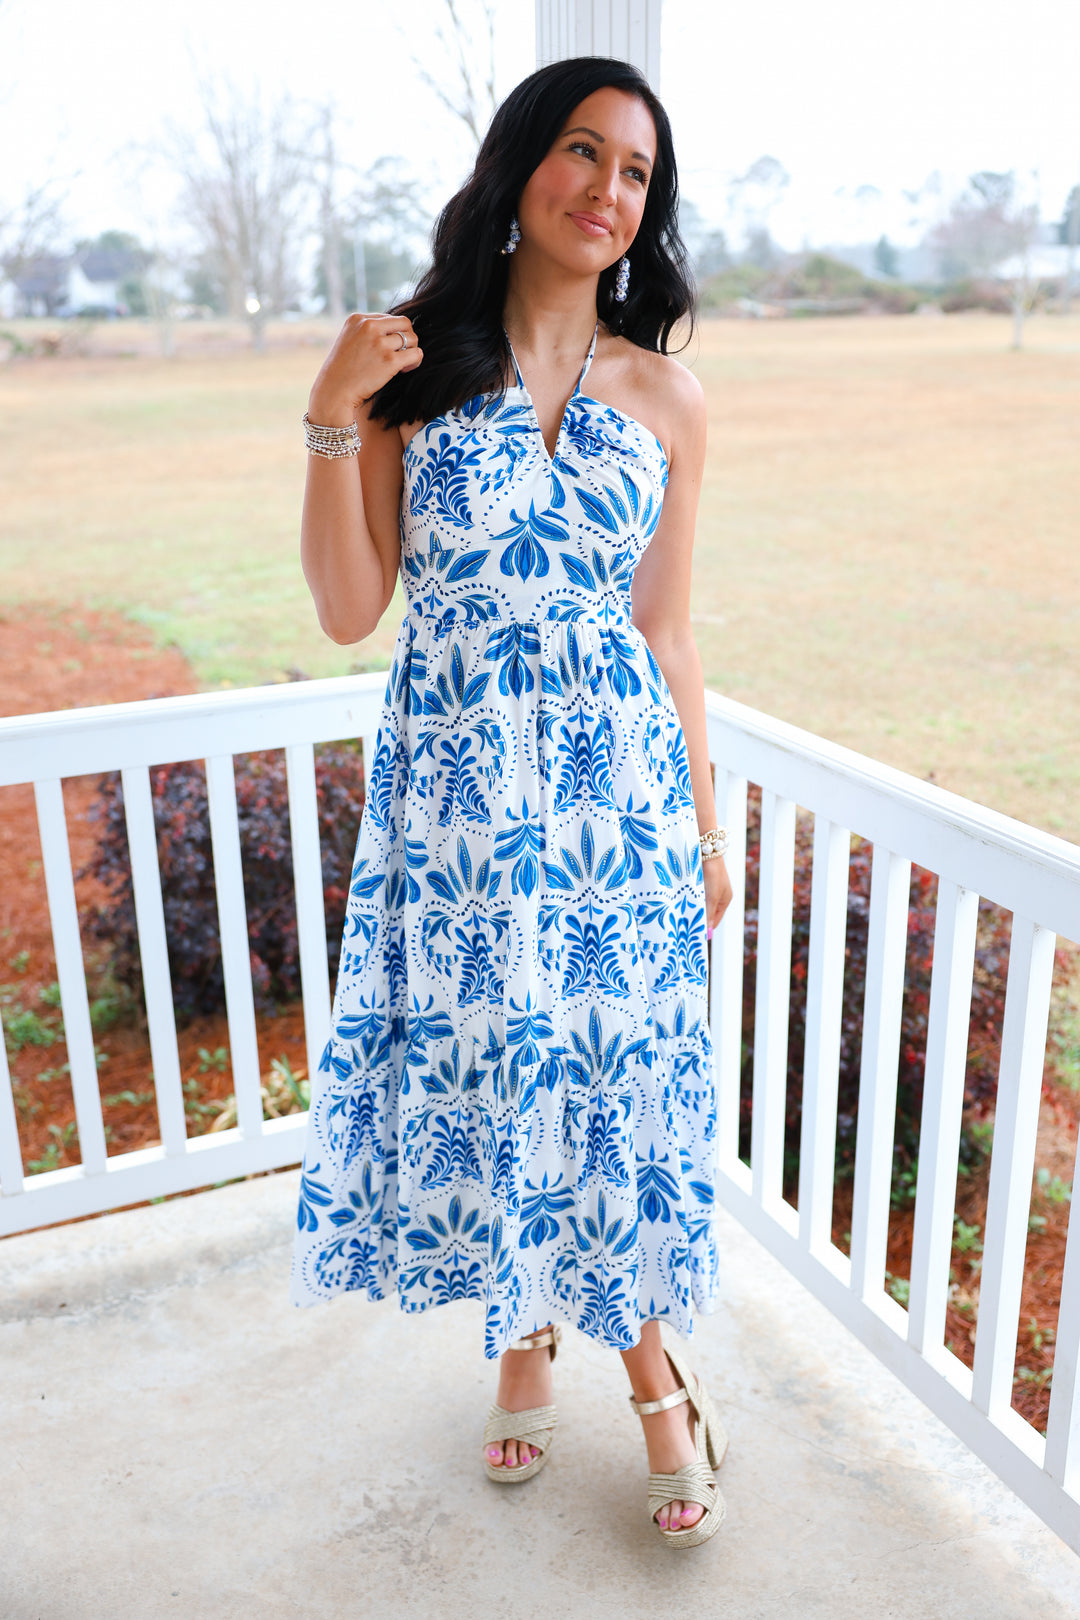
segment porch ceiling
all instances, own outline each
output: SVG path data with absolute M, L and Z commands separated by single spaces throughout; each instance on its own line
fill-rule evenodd
M 501 1491 L 485 1483 L 476 1448 L 494 1377 L 482 1358 L 480 1307 L 462 1302 L 416 1318 L 351 1297 L 305 1313 L 286 1304 L 286 1281 L 297 1177 L 293 1171 L 0 1243 L 0 1416 L 8 1466 L 8 1509 L 0 1521 L 0 1606 L 8 1620 L 125 1620 L 375 1616 L 453 1617 L 509 1610 L 525 1615 L 680 1617 L 696 1612 L 750 1620 L 982 1617 L 1053 1620 L 1080 1613 L 1080 1561 L 727 1213 L 717 1214 L 725 1303 L 698 1327 L 692 1354 L 732 1431 L 722 1478 L 729 1518 L 715 1542 L 679 1560 L 645 1534 L 644 1454 L 615 1357 L 571 1333 L 555 1368 L 562 1424 L 550 1468 L 527 1488 Z

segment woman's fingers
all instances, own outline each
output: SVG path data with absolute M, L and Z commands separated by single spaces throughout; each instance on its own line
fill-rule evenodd
M 723 857 L 716 857 L 704 863 L 706 910 L 707 927 L 714 930 L 719 924 L 732 900 L 733 893 L 731 884 Z
M 407 316 L 357 313 L 347 317 L 318 375 L 311 395 L 339 412 L 367 400 L 400 371 L 416 369 L 423 357 L 412 322 Z
M 423 356 L 416 333 L 409 321 L 402 319 L 400 323 L 389 327 L 385 330 L 384 339 L 389 360 L 395 371 L 412 371 L 421 363 Z

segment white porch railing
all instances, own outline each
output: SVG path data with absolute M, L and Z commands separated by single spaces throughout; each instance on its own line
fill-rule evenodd
M 314 743 L 362 737 L 365 760 L 370 759 L 386 675 L 368 675 L 29 716 L 0 721 L 0 786 L 33 781 L 82 1164 L 24 1178 L 6 1052 L 0 1041 L 0 1235 L 298 1162 L 302 1154 L 304 1115 L 264 1121 L 232 755 L 285 748 L 308 1073 L 315 1076 L 329 1025 L 330 1000 L 314 765 Z M 61 783 L 61 778 L 121 770 L 161 1146 L 107 1155 Z M 149 775 L 150 766 L 205 758 L 213 859 L 238 1125 L 234 1129 L 188 1138 L 187 1134 Z
M 1057 1331 L 1052 1394 L 1046 1440 L 1010 1406 L 1056 934 L 1080 941 L 1080 849 L 710 693 L 706 705 L 720 811 L 730 830 L 734 902 L 712 945 L 711 1014 L 718 1060 L 720 1193 L 727 1207 L 1061 1536 L 1080 1548 L 1080 1216 L 1071 1220 Z M 0 720 L 0 785 L 34 782 L 82 1164 L 24 1178 L 7 1057 L 0 1042 L 0 1235 L 299 1161 L 305 1117 L 263 1121 L 232 755 L 275 748 L 286 749 L 307 1053 L 314 1075 L 328 1026 L 329 1002 L 313 750 L 315 743 L 361 736 L 369 759 L 385 680 L 384 674 Z M 60 779 L 111 770 L 122 771 L 161 1146 L 107 1155 Z M 148 771 L 152 765 L 205 757 L 238 1126 L 187 1139 Z M 979 895 L 1013 911 L 1013 922 L 973 1371 L 944 1347 L 944 1333 Z M 885 1290 L 885 1269 L 910 867 L 913 860 L 939 877 L 909 1305 L 905 1311 Z M 850 831 L 874 843 L 850 1258 L 830 1240 Z M 797 1211 L 782 1195 L 795 821 L 797 804 L 815 815 L 800 1173 Z M 751 1154 L 749 1168 L 738 1156 L 747 782 L 763 788 Z

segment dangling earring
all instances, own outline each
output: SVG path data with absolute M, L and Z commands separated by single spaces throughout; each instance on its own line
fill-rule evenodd
M 630 274 L 630 265 L 628 256 L 624 255 L 619 262 L 617 272 L 614 294 L 614 300 L 623 304 L 627 298 Z
M 508 238 L 506 243 L 501 250 L 502 255 L 510 255 L 514 253 L 521 239 L 521 235 L 516 213 L 511 219 Z

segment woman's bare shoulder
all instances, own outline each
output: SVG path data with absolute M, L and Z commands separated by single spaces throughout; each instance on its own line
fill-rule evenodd
M 633 413 L 651 427 L 666 449 L 695 429 L 703 430 L 705 419 L 705 400 L 701 384 L 691 371 L 676 357 L 640 347 L 628 339 L 607 334 L 607 352 L 618 374 L 620 391 L 636 405 Z
M 663 404 L 665 408 L 680 416 L 696 413 L 704 409 L 704 394 L 700 383 L 694 374 L 676 356 L 638 348 L 630 344 L 635 350 L 645 385 Z

